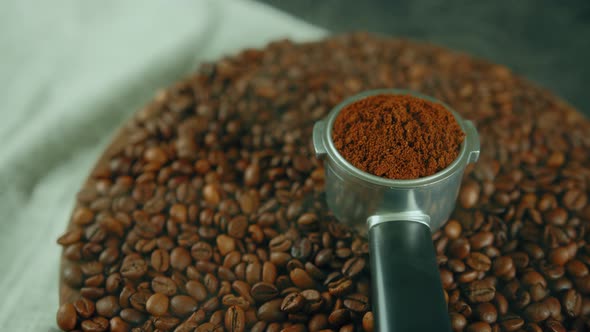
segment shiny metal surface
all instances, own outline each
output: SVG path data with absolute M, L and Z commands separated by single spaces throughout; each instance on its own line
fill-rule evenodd
M 464 171 L 467 164 L 477 161 L 480 149 L 479 136 L 472 122 L 463 119 L 447 105 L 435 99 L 407 90 L 385 89 L 381 90 L 371 90 L 348 98 L 334 108 L 326 118 L 316 123 L 313 129 L 313 143 L 317 157 L 325 159 L 326 186 L 327 204 L 340 221 L 357 226 L 360 231 L 366 231 L 366 222 L 376 218 L 394 220 L 395 214 L 409 214 L 428 216 L 419 222 L 427 223 L 433 233 L 441 227 L 453 211 Z M 445 169 L 431 176 L 410 180 L 395 180 L 378 177 L 358 169 L 343 158 L 336 149 L 332 140 L 332 128 L 336 117 L 345 106 L 360 99 L 376 94 L 408 94 L 442 104 L 452 113 L 466 135 L 457 159 Z

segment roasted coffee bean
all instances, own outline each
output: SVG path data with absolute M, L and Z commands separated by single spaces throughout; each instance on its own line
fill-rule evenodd
M 199 302 L 200 302 L 204 301 L 207 297 L 207 290 L 204 285 L 200 282 L 195 280 L 190 280 L 185 284 L 185 288 L 189 296 L 190 295 L 191 296 Z
M 179 317 L 186 316 L 197 310 L 198 306 L 196 300 L 189 296 L 183 295 L 177 295 L 172 297 L 170 301 L 170 309 L 173 314 L 179 316 Z
M 342 273 L 346 276 L 350 277 L 351 278 L 359 274 L 364 268 L 366 263 L 364 258 L 358 257 L 354 257 L 349 259 L 344 263 L 344 264 L 342 268 Z
M 455 258 L 459 259 L 463 259 L 469 255 L 471 248 L 470 242 L 463 238 L 458 238 L 450 243 L 449 250 L 450 255 Z
M 151 315 L 156 316 L 161 316 L 165 314 L 168 310 L 169 304 L 170 303 L 169 299 L 166 295 L 159 293 L 155 293 L 149 297 L 146 303 L 146 309 Z
M 289 294 L 282 300 L 282 301 L 280 309 L 283 311 L 290 313 L 294 313 L 297 312 L 303 308 L 306 303 L 306 299 L 299 293 L 298 292 L 294 292 Z
M 61 305 L 57 313 L 57 323 L 58 327 L 65 331 L 74 330 L 77 322 L 77 317 L 76 310 L 73 304 L 69 303 L 64 303 L 66 304 Z
M 563 296 L 561 303 L 564 313 L 568 316 L 572 318 L 576 317 L 580 314 L 582 307 L 582 298 L 579 293 L 572 289 L 568 289 Z
M 150 261 L 151 265 L 155 271 L 159 272 L 163 272 L 167 271 L 170 266 L 170 257 L 167 251 L 162 249 L 157 249 L 152 252 Z
M 483 254 L 477 252 L 473 252 L 468 256 L 466 260 L 466 264 L 473 269 L 477 271 L 480 271 L 485 272 L 489 270 L 491 266 L 491 261 L 489 257 Z
M 130 305 L 136 309 L 141 311 L 145 311 L 146 302 L 152 294 L 152 293 L 147 290 L 139 290 L 130 296 L 129 301 Z
M 343 308 L 341 309 L 337 309 L 335 310 L 329 315 L 328 320 L 331 325 L 337 326 L 341 326 L 349 322 L 351 318 L 350 311 L 347 309 Z
M 491 324 L 495 323 L 497 319 L 498 315 L 496 307 L 492 304 L 488 302 L 485 303 L 481 303 L 475 307 L 475 312 L 478 318 L 482 321 Z
M 526 318 L 534 322 L 540 322 L 545 320 L 549 317 L 551 313 L 546 303 L 542 302 L 538 303 L 534 303 L 530 305 L 524 310 L 524 314 Z
M 450 314 L 450 319 L 451 327 L 453 331 L 463 331 L 467 324 L 467 320 L 466 319 L 463 315 L 458 313 L 453 312 L 451 313 Z
M 363 313 L 369 309 L 369 300 L 365 295 L 359 294 L 351 294 L 345 297 L 344 302 L 343 302 L 345 307 L 354 312 L 356 312 Z
M 64 267 L 64 268 L 62 272 L 62 277 L 67 284 L 71 287 L 78 287 L 82 285 L 84 281 L 84 277 L 81 268 L 77 265 L 69 264 Z
M 171 279 L 167 277 L 163 276 L 158 276 L 154 277 L 151 283 L 151 287 L 154 292 L 160 293 L 169 296 L 176 294 L 177 290 L 177 286 L 175 282 Z
M 96 302 L 95 307 L 98 314 L 105 317 L 110 318 L 118 314 L 121 308 L 120 307 L 118 298 L 114 296 L 109 296 L 102 298 Z
M 263 282 L 259 282 L 252 286 L 251 291 L 252 296 L 256 301 L 261 302 L 265 302 L 274 298 L 279 295 L 279 290 L 275 285 L 268 283 Z
M 507 315 L 502 318 L 500 324 L 503 329 L 507 331 L 516 331 L 523 327 L 525 323 L 525 322 L 520 316 L 514 315 Z
M 172 330 L 177 326 L 179 325 L 180 321 L 179 319 L 171 316 L 165 316 L 161 317 L 154 317 L 153 319 L 154 327 L 158 329 L 163 331 Z
M 489 302 L 494 298 L 496 289 L 488 282 L 484 280 L 480 281 L 474 281 L 470 283 L 464 288 L 464 292 L 468 300 L 473 303 Z
M 281 304 L 282 306 L 283 299 L 277 298 L 279 299 L 274 299 L 267 302 L 263 304 L 258 308 L 257 317 L 262 320 L 268 322 L 281 322 L 285 320 L 287 316 L 281 309 Z
M 227 309 L 224 318 L 224 324 L 227 331 L 234 332 L 242 332 L 246 330 L 246 319 L 244 310 L 241 308 L 236 306 L 232 306 Z
M 119 317 L 113 317 L 110 321 L 109 323 L 111 332 L 128 332 L 130 329 L 129 324 Z
M 106 318 L 98 316 L 91 319 L 86 320 L 82 321 L 81 326 L 83 331 L 88 332 L 100 332 L 107 331 L 109 327 L 109 322 Z
M 492 332 L 492 328 L 491 327 L 488 323 L 479 321 L 480 322 L 475 322 L 468 325 L 466 329 L 467 332 Z
M 132 279 L 136 279 L 140 278 L 147 272 L 148 266 L 144 259 L 140 255 L 136 254 L 131 254 L 126 256 L 123 260 L 120 272 L 123 277 Z
M 73 305 L 76 311 L 80 317 L 85 318 L 89 318 L 94 314 L 95 310 L 95 303 L 90 300 L 82 297 L 73 303 Z
M 146 320 L 146 315 L 139 311 L 135 309 L 131 308 L 124 308 L 126 309 L 122 309 L 120 313 L 120 317 L 126 322 L 133 325 L 138 325 L 142 323 Z
M 303 289 L 312 288 L 316 285 L 314 281 L 308 273 L 304 270 L 300 268 L 296 268 L 291 271 L 289 275 L 291 280 L 295 286 L 296 286 Z

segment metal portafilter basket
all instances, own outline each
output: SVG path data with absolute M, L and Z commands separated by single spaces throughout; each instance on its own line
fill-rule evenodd
M 431 235 L 445 223 L 453 211 L 466 165 L 477 161 L 480 149 L 479 136 L 472 122 L 461 118 L 454 110 L 438 100 L 409 91 L 388 89 L 367 91 L 349 98 L 335 107 L 326 118 L 316 123 L 313 129 L 313 143 L 316 155 L 325 160 L 327 202 L 334 215 L 341 221 L 353 226 L 369 236 L 373 310 L 377 331 L 451 331 L 449 318 Z M 444 105 L 454 116 L 466 136 L 456 159 L 446 168 L 430 176 L 409 180 L 395 180 L 379 177 L 359 170 L 343 158 L 337 150 L 332 140 L 332 130 L 334 122 L 340 111 L 349 104 L 366 97 L 379 94 L 409 95 Z

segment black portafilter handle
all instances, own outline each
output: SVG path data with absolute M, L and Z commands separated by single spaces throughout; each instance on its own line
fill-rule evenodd
M 436 259 L 435 251 L 431 236 L 430 228 L 424 224 L 416 221 L 403 221 L 395 220 L 382 222 L 372 226 L 369 230 L 372 294 L 372 300 L 376 331 L 383 332 L 451 332 L 451 327 L 448 312 Z

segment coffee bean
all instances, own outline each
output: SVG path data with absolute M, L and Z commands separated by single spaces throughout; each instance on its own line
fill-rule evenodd
M 310 332 L 316 332 L 321 330 L 327 328 L 329 324 L 328 322 L 328 318 L 326 314 L 316 314 L 310 318 L 308 323 L 307 328 Z M 364 322 L 365 318 L 363 316 L 363 322 Z M 364 324 L 368 324 L 369 323 L 362 323 Z
M 524 311 L 524 316 L 528 319 L 534 322 L 540 322 L 545 320 L 549 317 L 551 313 L 546 303 L 540 302 L 542 303 L 534 303 L 528 306 Z
M 151 266 L 158 272 L 163 272 L 167 271 L 170 265 L 170 257 L 167 251 L 162 249 L 157 249 L 152 252 L 150 263 L 151 261 Z
M 469 255 L 471 248 L 470 242 L 463 238 L 458 238 L 460 239 L 455 240 L 450 244 L 449 248 L 449 252 L 452 257 L 459 259 L 463 259 L 467 257 Z
M 479 199 L 480 187 L 478 183 L 474 181 L 467 181 L 463 183 L 460 190 L 458 199 L 462 207 L 467 209 L 472 208 L 476 205 Z
M 251 289 L 251 288 L 249 284 L 245 282 L 240 280 L 237 280 L 232 283 L 232 289 L 237 292 L 240 296 L 244 297 L 248 302 L 253 303 L 255 302 L 254 298 L 250 295 Z
M 470 238 L 470 240 L 471 248 L 475 250 L 479 250 L 492 244 L 493 240 L 494 240 L 494 236 L 492 232 L 480 232 L 475 234 Z
M 204 301 L 207 297 L 207 290 L 204 285 L 200 282 L 195 280 L 190 280 L 185 284 L 185 288 L 189 296 L 190 295 L 191 296 L 199 302 L 200 302 Z
M 109 322 L 111 332 L 128 332 L 130 329 L 129 324 L 119 317 L 113 317 Z
M 545 327 L 547 331 L 552 332 L 565 332 L 566 330 L 561 323 L 555 320 L 549 320 L 545 323 Z
M 286 314 L 281 310 L 281 306 L 284 299 L 277 298 L 279 299 L 274 299 L 267 302 L 261 305 L 258 309 L 257 313 L 257 317 L 262 320 L 268 322 L 283 322 L 286 318 Z
M 351 291 L 354 286 L 354 285 L 351 279 L 344 277 L 342 277 L 330 282 L 327 282 L 331 279 L 326 279 L 327 284 L 329 292 L 333 295 L 335 296 L 339 296 L 347 293 Z
M 236 306 L 232 306 L 227 309 L 224 318 L 224 324 L 227 331 L 234 332 L 242 332 L 246 330 L 246 320 L 244 310 L 241 308 Z
M 341 309 L 337 309 L 335 310 L 331 313 L 330 314 L 328 318 L 328 322 L 332 325 L 337 326 L 341 326 L 349 322 L 351 318 L 350 311 L 347 309 L 343 308 Z
M 496 322 L 498 316 L 496 307 L 492 304 L 488 302 L 485 302 L 480 304 L 476 306 L 475 311 L 476 314 L 480 320 L 487 323 L 492 324 Z
M 473 252 L 468 256 L 466 260 L 466 264 L 473 269 L 477 271 L 482 271 L 484 272 L 489 270 L 491 266 L 491 262 L 490 258 L 483 254 L 477 252 Z
M 270 283 L 262 282 L 258 282 L 252 286 L 251 290 L 251 294 L 254 299 L 259 302 L 265 302 L 270 300 L 278 296 L 279 292 L 278 288 L 274 285 Z
M 448 270 L 444 269 L 441 269 L 440 271 L 441 281 L 444 289 L 449 289 L 453 284 L 454 280 L 453 273 Z
M 344 263 L 344 264 L 342 268 L 342 273 L 347 276 L 351 278 L 352 278 L 360 273 L 364 268 L 366 263 L 364 258 L 358 257 L 354 257 L 349 259 Z
M 298 287 L 303 289 L 312 288 L 315 286 L 315 282 L 313 280 L 306 271 L 300 268 L 296 268 L 291 271 L 289 276 L 294 285 Z
M 167 277 L 161 276 L 155 276 L 151 283 L 151 287 L 154 292 L 160 293 L 169 296 L 176 294 L 177 290 L 177 286 L 175 282 L 171 279 Z
M 368 298 L 364 295 L 360 294 L 351 294 L 346 297 L 344 301 L 344 306 L 353 312 L 356 312 L 363 313 L 369 309 L 369 302 Z
M 227 294 L 223 296 L 222 300 L 222 304 L 227 307 L 232 306 L 238 306 L 245 310 L 249 309 L 251 305 L 251 303 L 243 297 L 239 296 L 236 296 L 232 294 Z
M 216 241 L 217 247 L 218 245 L 219 250 L 222 255 L 225 255 L 235 249 L 235 241 L 233 238 L 223 234 L 218 236 L 217 235 Z
M 453 312 L 449 314 L 450 316 L 451 327 L 453 331 L 461 331 L 466 327 L 467 323 L 467 322 L 466 318 L 462 315 L 458 313 Z
M 83 331 L 86 332 L 101 332 L 106 331 L 109 327 L 109 321 L 103 317 L 94 317 L 94 318 L 87 320 L 82 321 L 81 326 Z
M 293 293 L 288 294 L 282 301 L 280 309 L 283 311 L 290 313 L 294 313 L 297 312 L 302 309 L 305 304 L 306 300 L 305 299 L 301 294 L 297 292 L 293 292 Z
M 141 311 L 145 311 L 146 302 L 152 294 L 152 293 L 147 290 L 143 289 L 139 289 L 138 291 L 134 293 L 130 296 L 129 301 L 130 305 L 136 309 Z
M 369 311 L 363 316 L 362 323 L 363 331 L 368 332 L 372 332 L 374 329 L 374 318 L 373 313 Z
M 172 330 L 177 326 L 179 325 L 180 321 L 179 319 L 171 316 L 165 316 L 163 317 L 156 317 L 152 318 L 154 327 L 157 329 L 165 331 L 168 330 Z
M 246 217 L 244 216 L 237 216 L 230 220 L 229 224 L 228 225 L 228 235 L 232 236 L 233 237 L 239 239 L 243 238 L 246 234 L 248 226 L 248 221 Z
M 144 322 L 146 318 L 145 314 L 135 309 L 131 308 L 126 308 L 121 310 L 120 315 L 120 316 L 124 321 L 133 325 L 138 325 Z
M 582 209 L 586 205 L 587 201 L 587 195 L 583 191 L 576 189 L 571 189 L 566 192 L 561 200 L 566 208 L 573 211 L 578 211 Z
M 312 250 L 312 245 L 308 238 L 304 238 L 294 242 L 292 247 L 291 248 L 291 256 L 295 258 L 296 259 L 302 260 L 306 260 L 309 256 L 310 255 Z
M 580 313 L 582 308 L 582 298 L 579 293 L 572 289 L 568 289 L 563 296 L 562 301 L 562 307 L 565 314 L 570 317 L 573 318 L 577 317 Z
M 523 327 L 525 323 L 525 322 L 520 316 L 514 315 L 507 315 L 502 318 L 500 324 L 504 330 L 509 331 L 516 331 Z
M 83 297 L 73 303 L 73 305 L 75 309 L 79 316 L 85 318 L 89 318 L 94 314 L 95 310 L 95 303 L 90 300 Z
M 84 276 L 83 277 L 82 271 L 79 265 L 68 264 L 64 268 L 62 272 L 62 277 L 67 284 L 71 287 L 78 287 L 82 285 Z
M 489 302 L 494 298 L 496 289 L 485 280 L 480 281 L 474 281 L 470 283 L 464 288 L 464 292 L 469 301 L 473 303 Z
M 140 255 L 136 254 L 131 254 L 126 256 L 123 260 L 122 265 L 120 271 L 121 275 L 126 278 L 135 279 L 141 278 L 147 271 L 148 267 L 146 262 Z
M 509 256 L 501 256 L 494 260 L 493 267 L 493 269 L 494 275 L 499 276 L 503 276 L 507 275 L 512 271 L 514 270 L 514 266 L 512 258 Z
M 168 310 L 169 304 L 170 303 L 169 299 L 166 295 L 159 293 L 155 293 L 149 297 L 146 303 L 146 310 L 154 316 L 161 316 L 165 314 Z
M 574 277 L 583 277 L 587 275 L 588 275 L 588 271 L 589 271 L 586 265 L 579 260 L 572 260 L 567 263 L 566 268 L 568 274 Z
M 505 296 L 498 292 L 496 292 L 493 302 L 497 309 L 497 310 L 500 315 L 505 315 L 508 311 L 508 303 L 505 297 Z
M 60 329 L 67 331 L 75 329 L 77 321 L 77 317 L 76 310 L 73 304 L 69 303 L 66 303 L 61 305 L 57 313 L 57 324 Z
M 492 328 L 491 327 L 488 323 L 479 321 L 481 322 L 475 322 L 468 325 L 466 329 L 467 332 L 492 332 Z
M 560 318 L 561 316 L 561 305 L 559 301 L 554 297 L 547 297 L 543 302 L 547 307 L 550 313 L 550 317 L 555 318 Z
M 246 273 L 246 281 L 250 284 L 254 284 L 260 281 L 262 272 L 262 267 L 260 263 L 256 261 L 247 265 L 246 268 L 245 275 Z
M 58 237 L 57 243 L 63 246 L 66 246 L 80 241 L 83 233 L 81 229 L 74 229 L 69 231 L 64 234 L 59 238 Z
M 276 266 L 271 262 L 264 262 L 262 268 L 262 281 L 266 282 L 267 283 L 273 283 L 276 281 L 277 275 L 278 274 Z
M 564 265 L 568 262 L 571 257 L 567 247 L 562 246 L 564 247 L 559 247 L 552 250 L 549 254 L 549 261 L 554 264 L 559 265 Z
M 183 295 L 177 295 L 172 297 L 170 301 L 170 309 L 173 314 L 180 317 L 186 316 L 197 310 L 197 304 L 196 300 L 189 296 Z
M 95 305 L 96 311 L 99 315 L 109 318 L 111 318 L 118 314 L 121 308 L 120 307 L 118 298 L 114 296 L 107 296 L 97 301 Z

